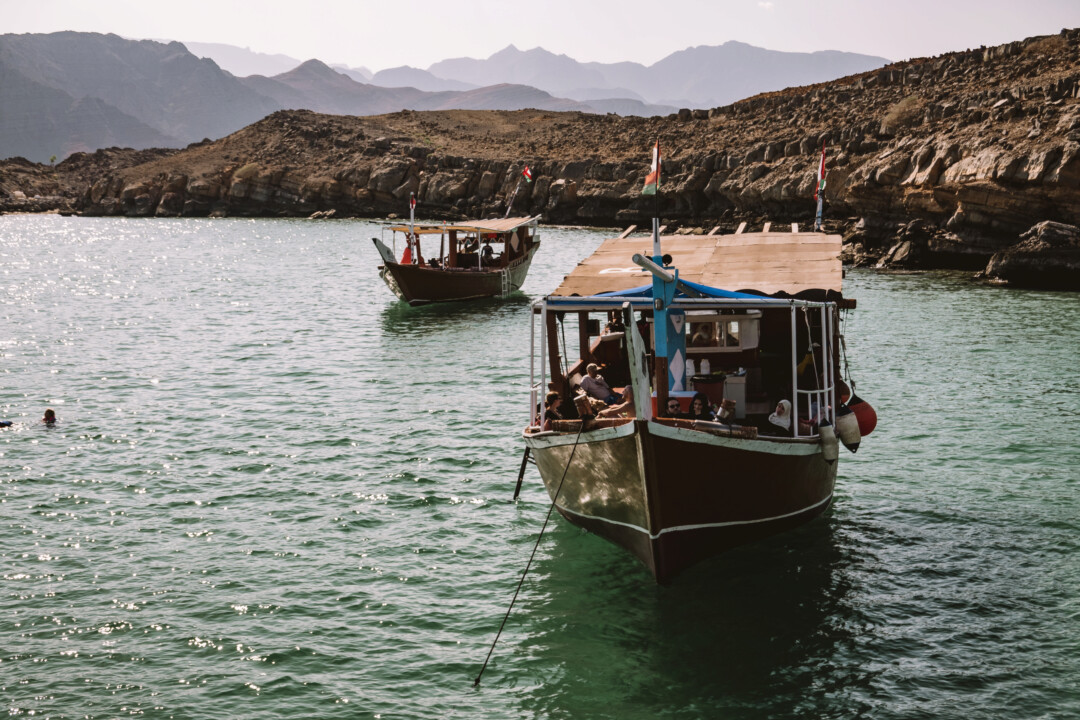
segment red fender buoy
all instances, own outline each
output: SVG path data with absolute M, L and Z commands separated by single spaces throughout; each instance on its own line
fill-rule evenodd
M 876 427 L 877 423 L 877 416 L 876 412 L 871 405 L 857 396 L 853 395 L 848 405 L 858 420 L 859 431 L 861 437 L 865 437 L 871 433 Z

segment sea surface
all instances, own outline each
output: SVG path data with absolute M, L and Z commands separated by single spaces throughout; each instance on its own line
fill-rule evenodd
M 845 292 L 859 301 L 846 323 L 848 357 L 859 395 L 876 406 L 880 423 L 854 456 L 842 451 L 835 507 L 824 517 L 796 531 L 701 564 L 663 588 L 628 554 L 554 516 L 478 688 L 473 686 L 548 512 L 549 500 L 530 465 L 521 499 L 512 503 L 528 409 L 529 301 L 549 291 L 606 236 L 597 230 L 547 228 L 523 293 L 508 300 L 412 309 L 397 302 L 376 276 L 375 223 L 359 221 L 82 219 L 53 216 L 0 216 L 0 418 L 15 424 L 0 431 L 0 711 L 17 718 L 896 718 L 1080 718 L 1080 295 L 992 288 L 949 273 L 890 274 L 849 269 Z M 61 418 L 53 428 L 38 422 L 47 406 Z

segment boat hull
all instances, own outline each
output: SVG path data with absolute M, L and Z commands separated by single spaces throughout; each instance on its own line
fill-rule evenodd
M 540 244 L 535 242 L 525 255 L 514 260 L 507 267 L 487 270 L 431 268 L 427 266 L 385 262 L 380 269 L 380 276 L 396 296 L 412 305 L 420 305 L 438 302 L 449 302 L 494 297 L 503 297 L 520 289 L 526 279 L 533 257 Z
M 732 438 L 635 419 L 625 425 L 582 433 L 575 446 L 575 435 L 545 433 L 525 436 L 547 489 L 560 513 L 573 523 L 614 542 L 638 557 L 660 582 L 666 582 L 691 565 L 736 546 L 791 529 L 821 515 L 832 501 L 837 465 L 823 460 L 820 443 L 793 440 Z

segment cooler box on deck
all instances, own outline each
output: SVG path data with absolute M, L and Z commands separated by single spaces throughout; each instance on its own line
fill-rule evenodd
M 723 390 L 723 395 L 725 399 L 733 400 L 736 403 L 735 414 L 736 419 L 742 419 L 746 417 L 746 377 L 744 376 L 730 376 L 725 379 Z

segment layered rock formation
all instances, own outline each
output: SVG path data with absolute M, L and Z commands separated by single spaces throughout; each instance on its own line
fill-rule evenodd
M 200 144 L 142 164 L 105 171 L 77 190 L 75 205 L 83 214 L 155 216 L 227 214 L 300 216 L 332 209 L 337 216 L 380 216 L 404 210 L 409 193 L 416 191 L 424 217 L 453 217 L 502 214 L 526 163 L 537 178 L 517 192 L 514 212 L 542 213 L 546 222 L 612 226 L 648 222 L 655 201 L 640 194 L 653 140 L 659 137 L 666 157 L 658 209 L 666 225 L 733 228 L 738 221 L 811 222 L 815 171 L 823 144 L 828 152 L 827 226 L 846 233 L 848 258 L 857 263 L 983 269 L 992 255 L 1017 243 L 1022 233 L 1043 220 L 1080 225 L 1080 30 L 1057 35 L 901 63 L 839 81 L 763 95 L 712 110 L 685 110 L 669 117 L 635 118 L 535 111 L 402 113 L 364 118 L 281 111 L 218 142 Z M 71 167 L 94 165 L 94 156 L 75 156 L 55 170 L 63 178 Z

